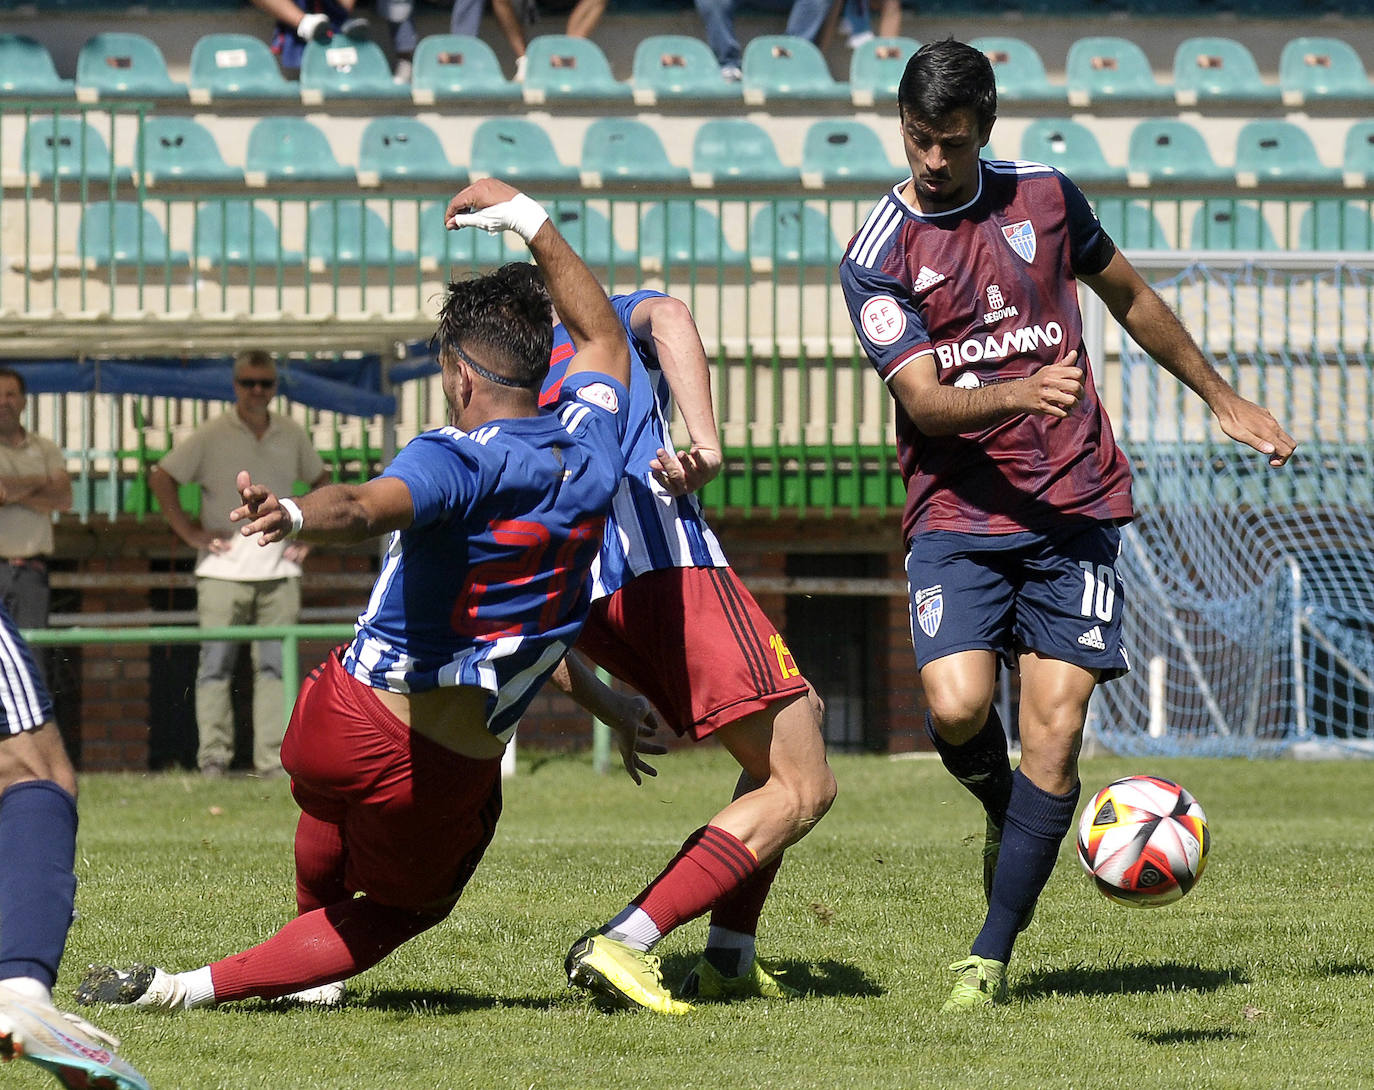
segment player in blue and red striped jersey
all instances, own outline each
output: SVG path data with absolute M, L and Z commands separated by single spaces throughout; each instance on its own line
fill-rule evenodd
M 1085 353 L 1076 282 L 1083 279 L 1136 342 L 1208 404 L 1225 433 L 1283 466 L 1296 445 L 1268 411 L 1241 398 L 1213 369 L 1172 311 L 1143 280 L 1103 231 L 1082 193 L 1056 169 L 1032 163 L 981 161 L 996 115 L 995 77 L 988 59 L 972 46 L 950 40 L 927 44 L 910 59 L 898 91 L 899 121 L 912 176 L 883 196 L 850 243 L 840 266 L 841 283 L 859 341 L 895 399 L 898 458 L 908 490 L 903 522 L 916 659 L 929 708 L 926 729 L 948 768 L 987 810 L 983 873 L 989 912 L 968 958 L 951 967 L 959 976 L 946 1010 L 1004 999 L 1007 959 L 1049 876 L 1078 799 L 1077 756 L 1092 688 L 1129 668 L 1120 632 L 1124 592 L 1116 571 L 1120 523 L 1132 517 L 1129 466 L 1114 441 Z M 1019 668 L 1021 762 L 1014 773 L 992 699 L 999 656 Z
M 593 606 L 577 648 L 648 698 L 676 733 L 697 740 L 714 735 L 743 768 L 732 802 L 688 838 L 668 867 L 605 926 L 578 939 L 565 962 L 571 980 L 614 1002 L 680 1014 L 691 1008 L 664 988 L 652 949 L 666 933 L 711 908 L 707 948 L 679 990 L 689 998 L 786 997 L 797 993 L 775 978 L 754 954 L 760 913 L 785 849 L 805 835 L 830 807 L 836 788 L 824 754 L 821 702 L 794 663 L 783 639 L 733 572 L 693 493 L 720 472 L 721 456 L 704 348 L 687 305 L 654 290 L 612 297 L 630 347 L 631 367 L 624 475 L 607 522 L 605 540 L 593 571 Z M 556 397 L 570 362 L 577 359 L 565 330 L 558 330 L 544 397 Z M 675 452 L 668 433 L 675 397 L 691 442 L 690 449 Z M 566 680 L 576 696 L 588 677 L 571 655 Z M 627 723 L 621 741 L 634 737 Z
M 500 757 L 523 709 L 575 640 L 589 606 L 587 579 L 622 470 L 629 358 L 622 329 L 598 283 L 534 201 L 492 178 L 459 192 L 446 210 L 449 224 L 515 230 L 528 242 L 544 276 L 523 262 L 448 288 L 436 336 L 451 425 L 417 436 L 380 476 L 362 485 L 329 485 L 296 500 L 275 496 L 240 473 L 242 532 L 268 542 L 298 535 L 309 541 L 347 543 L 390 534 L 383 565 L 351 645 L 331 655 L 301 687 L 281 756 L 301 811 L 295 843 L 298 916 L 260 946 L 175 976 L 149 966 L 92 968 L 78 992 L 83 1001 L 119 1002 L 172 1010 L 253 997 L 281 997 L 343 981 L 447 917 L 489 843 L 501 810 Z M 546 411 L 537 404 L 552 342 L 552 301 L 580 350 L 555 404 Z

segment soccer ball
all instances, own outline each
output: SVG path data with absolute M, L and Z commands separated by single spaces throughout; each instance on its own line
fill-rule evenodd
M 1080 862 L 1099 890 L 1111 901 L 1139 907 L 1156 907 L 1177 901 L 1192 888 L 1204 869 L 1211 841 L 1204 810 L 1187 790 L 1169 780 L 1148 776 L 1130 776 L 1107 785 L 1093 796 L 1079 821 L 1077 852 Z

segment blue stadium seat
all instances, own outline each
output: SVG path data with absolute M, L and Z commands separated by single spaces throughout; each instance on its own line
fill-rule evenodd
M 1202 250 L 1253 250 L 1272 251 L 1280 248 L 1259 207 L 1252 203 L 1239 202 L 1224 198 L 1207 199 L 1197 210 L 1192 221 L 1189 237 L 1191 248 Z
M 411 97 L 411 88 L 394 82 L 388 61 L 380 46 L 370 41 L 337 34 L 327 43 L 313 41 L 306 44 L 302 58 L 299 76 L 301 102 L 306 105 L 317 105 L 327 101 L 363 99 L 394 99 Z
M 623 247 L 616 241 L 610 220 L 605 214 L 579 200 L 555 200 L 549 212 L 562 235 L 588 266 L 603 267 L 638 265 L 638 257 L 636 253 Z
M 1216 163 L 1200 131 L 1184 121 L 1167 118 L 1141 121 L 1132 129 L 1128 143 L 1127 174 L 1130 186 L 1142 186 L 1163 183 L 1196 184 L 1220 183 L 1232 180 L 1234 176 L 1232 171 Z
M 456 190 L 468 184 L 467 169 L 450 164 L 435 130 L 414 117 L 404 116 L 376 117 L 365 126 L 360 140 L 357 176 L 360 186 L 368 187 L 397 182 L 430 181 L 443 182 Z
M 694 137 L 691 173 L 693 184 L 706 187 L 721 183 L 769 183 L 779 185 L 796 185 L 800 183 L 800 171 L 781 162 L 771 137 L 766 130 L 756 123 L 743 118 L 711 118 L 700 124 Z
M 185 100 L 188 96 L 187 86 L 171 79 L 163 53 L 153 41 L 139 34 L 119 32 L 99 33 L 88 39 L 79 51 L 76 72 L 76 97 L 82 102 L 97 102 L 111 99 L 148 98 L 159 100 Z
M 1111 102 L 1151 103 L 1173 102 L 1173 89 L 1157 81 L 1146 53 L 1137 43 L 1123 37 L 1094 36 L 1075 40 L 1070 46 L 1066 60 L 1065 79 L 1069 104 L 1073 106 L 1086 106 Z
M 672 165 L 659 135 L 644 122 L 634 118 L 599 118 L 589 125 L 584 135 L 580 160 L 581 181 L 584 186 L 596 188 L 605 184 L 666 185 L 686 185 L 690 179 L 688 168 Z
M 299 85 L 284 78 L 275 57 L 263 40 L 247 34 L 217 33 L 199 37 L 192 49 L 189 73 L 189 94 L 191 102 L 198 104 L 245 99 L 299 99 Z
M 59 77 L 51 56 L 46 48 L 36 40 L 20 34 L 0 34 L 0 96 L 26 98 L 72 98 L 75 90 L 74 81 Z
M 1356 251 L 1367 253 L 1374 250 L 1374 215 L 1371 211 L 1371 202 L 1367 199 L 1326 198 L 1314 200 L 1299 222 L 1297 247 L 1301 250 L 1332 251 Z
M 1146 202 L 1117 197 L 1109 197 L 1096 200 L 1095 212 L 1101 224 L 1118 247 L 1125 249 L 1167 249 L 1171 248 L 1160 222 Z
M 142 175 L 145 185 L 157 185 L 170 182 L 244 182 L 244 171 L 226 163 L 211 132 L 192 118 L 172 116 L 146 117 L 141 130 L 142 142 Z
M 312 271 L 321 271 L 340 266 L 359 266 L 366 265 L 404 267 L 416 265 L 415 252 L 394 247 L 390 229 L 379 213 L 358 201 L 341 200 L 314 202 L 307 212 L 307 255 Z
M 558 157 L 549 134 L 535 122 L 523 117 L 492 117 L 482 121 L 474 132 L 469 164 L 470 173 L 474 178 L 492 176 L 518 184 L 537 182 L 546 184 L 576 186 L 580 181 L 578 168 L 564 164 Z
M 445 227 L 443 220 L 447 202 L 441 201 L 424 206 L 420 211 L 418 229 L 420 261 L 421 268 L 428 272 L 462 269 L 469 270 L 490 269 L 511 261 L 529 261 L 531 257 L 528 248 L 518 236 L 511 232 L 490 233 L 473 228 L 450 230 Z
M 832 77 L 827 63 L 819 48 L 808 39 L 784 35 L 762 35 L 748 41 L 742 53 L 742 71 L 743 97 L 746 104 L 757 105 L 781 101 L 827 102 L 849 101 L 850 95 L 848 84 L 839 83 Z
M 1080 123 L 1067 119 L 1034 119 L 1022 133 L 1021 158 L 1057 167 L 1078 184 L 1125 182 L 1126 169 L 1108 164 L 1092 131 Z
M 94 183 L 127 182 L 132 177 L 128 167 L 114 167 L 106 141 L 93 125 L 79 117 L 65 116 L 35 116 L 30 120 L 25 136 L 22 170 L 31 182 L 46 182 L 55 178 L 75 181 L 85 178 Z
M 969 44 L 985 53 L 992 65 L 996 79 L 999 102 L 1065 102 L 1067 98 L 1066 88 L 1050 84 L 1042 59 L 1034 47 L 1017 38 L 1001 36 L 971 38 Z
M 1290 106 L 1302 106 L 1311 102 L 1337 101 L 1366 104 L 1374 99 L 1374 88 L 1359 53 L 1347 42 L 1337 38 L 1305 36 L 1293 39 L 1286 43 L 1281 53 L 1279 67 L 1279 82 L 1283 104 Z
M 526 103 L 541 104 L 545 102 L 573 100 L 611 102 L 632 100 L 631 85 L 614 79 L 608 59 L 592 39 L 550 34 L 543 34 L 530 39 L 527 48 L 523 96 Z
M 1347 131 L 1343 152 L 1342 169 L 1346 186 L 1353 188 L 1364 186 L 1374 177 L 1374 121 L 1361 121 L 1353 124 Z
M 186 253 L 170 249 L 165 231 L 151 211 L 136 201 L 97 202 L 87 205 L 83 211 L 78 232 L 78 254 L 87 268 L 97 269 L 109 266 L 183 266 L 190 261 Z
M 520 98 L 520 87 L 504 77 L 495 53 L 487 43 L 479 38 L 459 35 L 430 35 L 420 40 L 414 54 L 411 93 L 413 101 L 420 106 L 453 100 L 474 101 L 508 101 Z
M 254 124 L 249 134 L 245 163 L 245 179 L 249 186 L 264 186 L 271 182 L 292 181 L 339 181 L 356 180 L 354 170 L 338 162 L 322 130 L 303 117 L 292 115 L 264 116 Z
M 1244 123 L 1236 138 L 1235 174 L 1238 185 L 1246 188 L 1269 183 L 1338 184 L 1342 181 L 1340 168 L 1323 166 L 1319 158 L 1313 140 L 1303 128 L 1292 122 L 1270 119 L 1261 119 Z
M 921 45 L 917 40 L 905 37 L 880 38 L 875 37 L 852 51 L 849 78 L 851 100 L 855 106 L 870 107 L 879 102 L 895 102 L 898 86 L 907 62 Z
M 1277 104 L 1280 100 L 1279 86 L 1265 83 L 1253 56 L 1245 45 L 1233 39 L 1215 36 L 1202 36 L 1185 39 L 1176 49 L 1173 68 L 1173 77 L 1176 102 L 1182 106 L 1202 106 L 1224 104 Z
M 194 259 L 198 268 L 259 266 L 266 267 L 303 265 L 304 257 L 300 252 L 286 249 L 281 244 L 281 231 L 265 210 L 250 200 L 228 199 L 202 202 L 197 208 L 194 234 L 195 242 Z
M 640 105 L 652 105 L 667 101 L 682 102 L 742 100 L 742 89 L 739 83 L 726 81 L 721 77 L 719 65 L 709 47 L 703 40 L 690 35 L 650 35 L 639 42 L 634 52 L 631 81 L 634 101 Z
M 877 133 L 863 122 L 852 119 L 822 119 L 812 123 L 805 132 L 801 166 L 802 184 L 808 188 L 823 188 L 837 182 L 871 183 L 875 185 L 893 185 L 909 172 L 907 166 L 893 166 Z
M 719 267 L 737 267 L 745 264 L 745 255 L 725 241 L 719 217 L 708 208 L 691 199 L 672 199 L 651 205 L 645 211 L 641 225 L 639 243 L 641 266 L 648 271 L 657 272 L 673 267 L 702 270 Z
M 785 199 L 768 203 L 755 214 L 751 222 L 748 252 L 752 268 L 760 271 L 783 266 L 835 266 L 843 254 L 843 247 L 834 234 L 828 217 L 819 210 L 796 200 Z

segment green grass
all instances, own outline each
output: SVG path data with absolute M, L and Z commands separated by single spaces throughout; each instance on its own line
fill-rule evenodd
M 964 954 L 982 919 L 981 815 L 936 762 L 836 757 L 840 796 L 830 816 L 788 856 L 765 915 L 760 945 L 811 992 L 799 1002 L 700 1007 L 685 1019 L 600 1011 L 563 983 L 562 958 L 574 938 L 621 907 L 716 809 L 733 784 L 732 764 L 717 749 L 706 747 L 662 759 L 660 778 L 637 790 L 623 775 L 595 776 L 587 759 L 523 757 L 520 773 L 507 783 L 505 815 L 486 859 L 451 918 L 354 981 L 347 1008 L 326 1012 L 245 1003 L 169 1017 L 107 1007 L 95 1013 L 158 1090 L 233 1088 L 458 1088 L 1003 1087 L 1362 1087 L 1374 1081 L 1374 861 L 1368 812 L 1374 765 L 1096 759 L 1084 762 L 1085 793 L 1120 775 L 1147 770 L 1183 782 L 1206 807 L 1215 839 L 1206 876 L 1184 901 L 1152 912 L 1112 905 L 1090 887 L 1066 843 L 1033 925 L 1017 946 L 1010 1006 L 956 1017 L 937 1014 L 953 979 L 946 966 Z M 89 775 L 82 780 L 79 908 L 58 990 L 69 994 L 86 963 L 150 960 L 173 970 L 191 968 L 264 939 L 293 913 L 290 848 L 295 812 L 284 784 L 165 775 Z M 675 984 L 695 960 L 706 926 L 698 919 L 661 944 L 666 981 Z M 20 1063 L 2 1070 L 8 1086 L 52 1085 L 49 1077 Z

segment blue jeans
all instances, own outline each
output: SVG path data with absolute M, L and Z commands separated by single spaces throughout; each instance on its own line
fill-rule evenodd
M 704 25 L 706 39 L 722 68 L 739 66 L 742 58 L 741 47 L 734 33 L 734 14 L 739 0 L 695 0 L 696 9 Z M 830 0 L 749 0 L 749 6 L 754 9 L 789 14 L 784 34 L 815 41 L 823 28 L 830 6 Z

